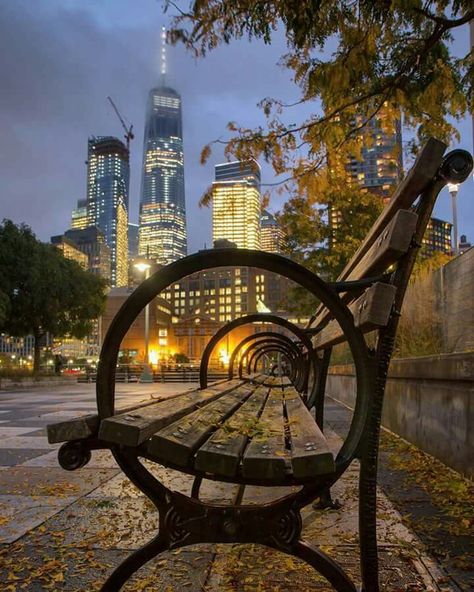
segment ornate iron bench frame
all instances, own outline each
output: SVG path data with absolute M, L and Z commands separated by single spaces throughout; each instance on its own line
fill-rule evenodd
M 123 305 L 113 321 L 103 343 L 97 377 L 97 407 L 100 422 L 114 415 L 115 374 L 120 344 L 135 318 L 154 297 L 181 278 L 200 271 L 226 266 L 253 267 L 279 274 L 305 288 L 321 302 L 328 316 L 338 322 L 353 357 L 357 382 L 356 403 L 349 431 L 335 459 L 335 469 L 332 473 L 299 480 L 279 480 L 275 485 L 300 485 L 300 490 L 276 501 L 259 505 L 217 505 L 199 500 L 199 487 L 203 477 L 245 485 L 262 484 L 259 480 L 240 477 L 226 478 L 181 467 L 171 467 L 194 476 L 195 480 L 190 497 L 169 489 L 146 468 L 140 459 L 156 460 L 145 448 L 110 444 L 94 437 L 68 442 L 60 450 L 59 459 L 63 468 L 74 469 L 85 465 L 93 448 L 109 448 L 124 473 L 154 504 L 159 514 L 159 532 L 148 544 L 131 554 L 110 576 L 102 588 L 102 592 L 116 592 L 142 566 L 161 552 L 197 543 L 258 543 L 298 557 L 314 567 L 338 592 L 356 592 L 356 586 L 340 565 L 321 550 L 301 540 L 301 509 L 325 494 L 356 458 L 360 461 L 359 500 L 359 524 L 362 583 L 364 592 L 379 592 L 376 529 L 376 481 L 380 423 L 386 378 L 405 290 L 437 195 L 447 182 L 462 182 L 472 170 L 472 159 L 466 151 L 455 150 L 442 159 L 445 146 L 432 140 L 436 173 L 412 190 L 411 203 L 421 194 L 416 209 L 418 223 L 408 251 L 399 260 L 394 271 L 373 277 L 328 283 L 300 265 L 282 256 L 263 252 L 238 249 L 217 249 L 199 252 L 164 267 L 138 287 Z M 322 428 L 325 383 L 331 348 L 322 348 L 322 356 L 317 356 L 310 340 L 320 329 L 310 325 L 305 332 L 280 319 L 267 315 L 250 315 L 226 325 L 209 343 L 203 357 L 200 372 L 201 388 L 207 387 L 207 367 L 212 350 L 220 339 L 234 328 L 249 322 L 267 321 L 279 325 L 295 335 L 300 345 L 292 345 L 288 338 L 270 331 L 254 335 L 237 346 L 242 350 L 239 372 L 253 370 L 257 364 L 257 356 L 266 351 L 279 351 L 288 359 L 292 381 L 301 392 L 308 392 L 307 405 L 316 408 L 316 421 Z M 344 298 L 351 294 L 357 295 L 380 278 L 396 287 L 395 301 L 387 324 L 379 328 L 376 349 L 369 348 Z M 382 215 L 363 246 L 367 251 L 390 220 L 390 213 Z M 229 379 L 233 377 L 238 351 L 233 354 L 229 370 Z

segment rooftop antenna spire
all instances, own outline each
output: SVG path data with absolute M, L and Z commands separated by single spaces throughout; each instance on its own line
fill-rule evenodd
M 166 28 L 162 25 L 161 32 L 161 57 L 160 61 L 161 67 L 161 77 L 162 85 L 165 86 L 167 69 L 166 41 L 167 36 L 166 32 Z

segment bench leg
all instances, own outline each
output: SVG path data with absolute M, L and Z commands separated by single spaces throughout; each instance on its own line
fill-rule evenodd
M 337 499 L 333 501 L 330 488 L 325 488 L 322 492 L 317 501 L 312 504 L 312 508 L 316 510 L 329 509 L 339 509 L 343 506 Z
M 101 588 L 101 592 L 118 592 L 131 576 L 149 561 L 165 550 L 169 549 L 169 543 L 158 534 L 154 539 L 130 555 L 115 569 Z
M 334 588 L 338 592 L 357 592 L 357 588 L 348 576 L 338 564 L 323 552 L 304 541 L 300 540 L 292 547 L 291 551 L 293 555 L 301 559 L 310 565 L 328 581 Z

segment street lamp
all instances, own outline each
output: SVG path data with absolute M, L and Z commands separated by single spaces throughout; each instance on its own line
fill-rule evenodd
M 145 353 L 144 366 L 139 381 L 144 383 L 148 383 L 153 382 L 153 376 L 150 369 L 149 364 L 149 304 L 147 304 L 145 308 Z M 141 261 L 134 264 L 134 267 L 139 271 L 145 274 L 145 280 L 149 279 L 151 265 L 148 262 Z
M 458 253 L 458 237 L 457 214 L 457 196 L 459 188 L 459 185 L 455 183 L 448 183 L 448 190 L 450 194 L 452 199 L 453 221 L 453 232 L 454 246 L 453 251 L 456 256 Z

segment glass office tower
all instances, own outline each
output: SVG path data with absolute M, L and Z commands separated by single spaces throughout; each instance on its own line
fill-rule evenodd
M 89 225 L 96 226 L 104 233 L 106 243 L 111 253 L 111 280 L 112 286 L 123 286 L 128 284 L 128 237 L 129 165 L 129 150 L 118 138 L 106 136 L 107 137 L 91 137 L 88 141 L 87 216 Z
M 165 265 L 185 256 L 187 252 L 187 242 L 184 173 L 181 104 L 181 97 L 175 90 L 163 85 L 152 89 L 149 94 L 147 108 L 145 130 L 142 182 L 139 223 L 139 254 Z
M 228 163 L 219 164 L 215 166 L 215 180 L 212 187 L 212 217 L 213 243 L 220 240 L 225 239 L 234 243 L 240 248 L 253 249 L 260 249 L 260 221 L 261 209 L 260 178 L 261 174 L 259 164 L 253 161 L 247 163 L 237 161 Z

